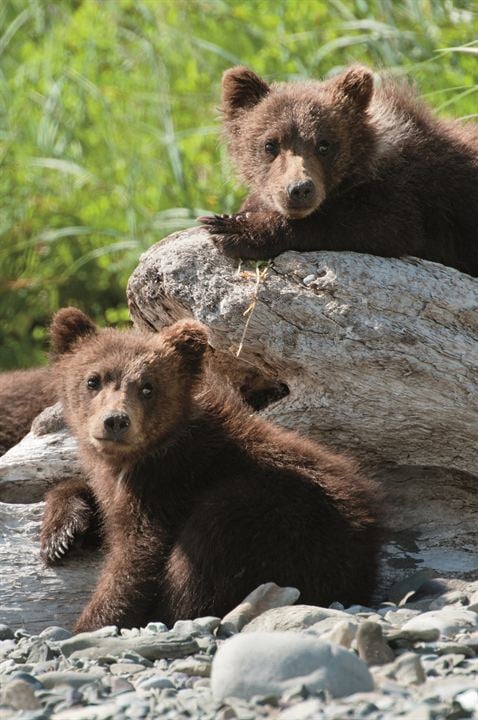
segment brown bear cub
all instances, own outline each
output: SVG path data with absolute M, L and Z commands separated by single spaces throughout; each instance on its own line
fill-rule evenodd
M 56 384 L 48 366 L 27 370 L 22 370 L 0 373 L 0 456 L 17 443 L 29 432 L 32 421 L 42 410 L 56 402 Z
M 355 65 L 344 72 L 323 82 L 313 81 L 270 85 L 245 67 L 232 68 L 223 75 L 223 110 L 226 133 L 233 161 L 251 191 L 238 214 L 200 218 L 228 256 L 261 259 L 273 257 L 287 250 L 345 250 L 391 257 L 410 255 L 441 263 L 478 276 L 478 126 L 439 119 L 414 94 L 410 88 L 385 77 L 375 83 L 371 70 Z
M 273 425 L 251 412 L 239 395 L 205 368 L 208 337 L 204 326 L 193 320 L 182 320 L 156 334 L 97 328 L 81 311 L 67 307 L 54 317 L 50 334 L 58 359 L 55 370 L 68 426 L 79 442 L 79 458 L 88 482 L 63 485 L 48 493 L 41 539 L 41 555 L 49 565 L 71 545 L 76 535 L 87 530 L 98 507 L 106 551 L 105 563 L 92 598 L 76 624 L 77 632 L 106 625 L 139 626 L 154 618 L 166 622 L 212 614 L 222 616 L 260 584 L 269 581 L 299 587 L 303 603 L 326 605 L 333 601 L 368 603 L 375 585 L 379 539 L 379 503 L 375 484 L 361 475 L 353 461 Z

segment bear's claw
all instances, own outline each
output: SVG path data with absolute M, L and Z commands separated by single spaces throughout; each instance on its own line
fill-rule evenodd
M 248 222 L 248 217 L 249 213 L 240 213 L 233 215 L 222 214 L 224 215 L 204 216 L 197 219 L 210 232 L 215 246 L 230 258 L 250 257 L 248 252 L 250 243 Z
M 54 495 L 47 498 L 44 518 L 40 535 L 40 556 L 44 564 L 48 566 L 53 565 L 64 559 L 64 557 L 78 541 L 82 540 L 95 526 L 95 509 L 82 497 L 66 494 L 63 498 L 56 490 Z

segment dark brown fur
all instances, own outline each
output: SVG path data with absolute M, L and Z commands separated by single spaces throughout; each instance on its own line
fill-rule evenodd
M 405 86 L 384 77 L 376 84 L 369 69 L 356 66 L 325 82 L 315 81 L 269 85 L 246 68 L 238 67 L 227 71 L 223 78 L 223 113 L 230 151 L 238 169 L 251 191 L 238 215 L 201 218 L 225 253 L 232 257 L 269 258 L 287 250 L 346 250 L 393 257 L 411 255 L 445 264 L 474 276 L 478 276 L 478 130 L 476 125 L 441 120 Z M 314 188 L 300 201 L 290 197 L 290 187 L 309 180 Z
M 55 384 L 48 366 L 34 369 L 0 373 L 0 456 L 16 444 L 29 432 L 32 421 L 40 412 L 50 405 L 56 403 Z
M 193 320 L 183 320 L 157 334 L 141 334 L 134 331 L 98 330 L 78 311 L 69 307 L 56 315 L 52 328 L 53 343 L 60 356 L 56 368 L 68 425 L 79 442 L 79 458 L 89 482 L 73 488 L 67 483 L 48 494 L 42 535 L 42 554 L 47 562 L 55 561 L 50 550 L 73 524 L 79 525 L 77 496 L 86 503 L 83 525 L 90 526 L 95 504 L 100 508 L 107 556 L 94 595 L 75 626 L 78 631 L 109 624 L 140 625 L 154 618 L 170 623 L 179 618 L 224 614 L 261 583 L 269 581 L 300 588 L 302 602 L 326 605 L 334 600 L 368 603 L 375 583 L 379 537 L 377 487 L 361 475 L 353 461 L 274 426 L 251 412 L 239 395 L 204 368 L 208 342 L 205 328 Z M 130 424 L 117 440 L 108 439 L 103 420 L 112 411 L 129 415 Z M 99 378 L 98 388 L 88 388 L 88 379 Z

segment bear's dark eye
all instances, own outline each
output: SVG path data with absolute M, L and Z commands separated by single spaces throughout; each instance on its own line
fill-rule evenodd
M 276 157 L 279 153 L 279 143 L 275 140 L 270 139 L 265 142 L 264 148 L 266 152 L 274 157 Z
M 93 375 L 88 378 L 86 383 L 88 388 L 92 390 L 98 389 L 100 385 L 100 377 L 97 375 Z
M 141 394 L 144 398 L 148 399 L 152 397 L 153 391 L 152 385 L 150 383 L 146 383 L 142 386 L 141 390 Z
M 317 151 L 319 155 L 325 155 L 328 153 L 330 145 L 328 141 L 326 140 L 322 140 L 318 143 L 317 147 Z

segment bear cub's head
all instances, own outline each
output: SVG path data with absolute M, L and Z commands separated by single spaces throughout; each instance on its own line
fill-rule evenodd
M 278 211 L 290 219 L 300 219 L 317 210 L 329 194 L 346 179 L 353 179 L 356 173 L 362 174 L 370 164 L 374 146 L 374 134 L 367 111 L 372 99 L 374 88 L 372 72 L 365 67 L 353 66 L 343 73 L 324 82 L 311 81 L 270 85 L 247 68 L 237 67 L 227 70 L 223 77 L 223 101 L 222 108 L 230 152 L 243 178 L 262 205 Z
M 202 375 L 208 340 L 206 328 L 194 320 L 181 320 L 157 333 L 143 333 L 132 330 L 99 329 L 81 310 L 72 307 L 62 309 L 54 316 L 51 326 L 51 339 L 60 388 L 59 396 L 63 404 L 68 426 L 82 444 L 104 456 L 120 458 L 132 457 L 168 441 L 182 426 L 190 413 L 195 388 Z

